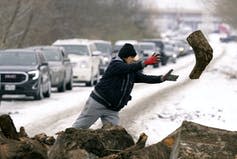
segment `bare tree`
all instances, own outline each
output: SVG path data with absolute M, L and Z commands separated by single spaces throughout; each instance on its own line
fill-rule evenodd
M 147 11 L 144 11 L 140 5 L 138 0 L 102 0 L 98 1 L 92 0 L 46 0 L 40 1 L 18 0 L 11 1 L 11 3 L 7 0 L 1 0 L 0 5 L 0 23 L 4 28 L 8 28 L 8 31 L 4 31 L 0 29 L 0 36 L 2 40 L 1 42 L 5 48 L 14 47 L 24 47 L 32 45 L 49 45 L 57 39 L 70 38 L 80 38 L 99 39 L 112 40 L 112 41 L 120 39 L 138 39 L 144 36 L 151 35 L 151 27 L 148 22 L 150 16 Z
M 1 42 L 1 47 L 4 47 L 6 45 L 6 41 L 8 37 L 10 30 L 14 24 L 15 21 L 20 8 L 21 2 L 21 0 L 19 0 L 16 2 L 16 6 L 14 11 L 9 22 L 6 26 L 5 31 L 3 34 Z
M 237 1 L 233 0 L 224 0 L 226 1 L 221 0 L 217 0 L 213 1 L 214 0 L 209 0 L 208 2 L 211 7 L 215 7 L 214 8 L 213 12 L 223 19 L 223 21 L 227 22 L 228 24 L 232 25 L 232 27 L 236 28 L 237 26 L 237 21 L 236 17 L 237 11 L 236 9 L 237 5 Z

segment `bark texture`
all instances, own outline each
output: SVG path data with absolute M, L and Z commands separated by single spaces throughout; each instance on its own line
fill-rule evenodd
M 208 159 L 235 159 L 237 156 L 237 148 L 236 150 L 237 144 L 237 132 L 233 131 L 228 131 L 220 129 L 213 128 L 190 122 L 185 121 L 179 129 L 170 136 L 170 138 L 173 138 L 175 142 L 172 142 L 175 144 L 171 144 L 172 150 L 172 152 L 170 158 L 175 159 L 180 159 L 178 158 L 187 159 L 199 159 L 203 158 Z
M 29 138 L 25 131 L 24 127 L 21 127 L 19 133 L 17 132 L 14 124 L 10 116 L 8 115 L 1 115 L 0 118 L 0 159 L 48 159 L 47 154 L 48 148 L 50 145 L 47 145 L 45 141 L 41 140 L 39 140 L 43 138 Z M 51 146 L 53 144 L 51 141 Z M 46 137 L 46 139 L 48 138 L 50 137 Z
M 107 125 L 100 129 L 93 130 L 89 129 L 81 129 L 69 128 L 56 134 L 58 135 L 56 143 L 54 137 L 48 137 L 45 133 L 37 134 L 33 138 L 29 138 L 23 127 L 20 128 L 20 132 L 18 133 L 10 116 L 6 115 L 2 115 L 0 118 L 0 159 L 237 159 L 237 132 L 213 128 L 194 123 L 192 122 L 184 121 L 180 127 L 161 141 L 155 144 L 145 147 L 148 136 L 144 133 L 141 134 L 137 142 L 135 144 L 132 138 L 123 127 L 119 126 Z
M 196 61 L 195 65 L 189 76 L 191 80 L 192 79 L 198 79 L 201 75 L 202 73 L 205 69 L 208 64 L 209 64 L 213 57 L 213 50 L 209 43 L 202 32 L 199 30 L 190 34 L 187 38 L 187 40 L 189 44 L 193 49 L 195 55 Z
M 86 156 L 90 154 L 93 154 L 100 157 L 106 156 L 111 154 L 115 152 L 118 152 L 127 148 L 133 145 L 134 145 L 134 143 L 133 138 L 129 135 L 125 129 L 119 126 L 110 126 L 95 130 L 87 129 L 81 129 L 69 128 L 65 130 L 65 132 L 60 133 L 55 143 L 49 151 L 49 158 L 52 159 L 81 159 L 79 158 L 73 158 L 71 155 L 73 152 L 74 156 L 79 156 L 74 154 L 77 154 L 82 153 L 82 150 L 85 150 L 89 153 Z

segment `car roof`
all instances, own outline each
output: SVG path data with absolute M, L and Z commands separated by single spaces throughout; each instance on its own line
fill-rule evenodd
M 140 45 L 151 45 L 155 46 L 155 43 L 153 42 L 139 42 Z
M 115 45 L 124 45 L 125 43 L 129 43 L 133 45 L 136 44 L 138 44 L 138 41 L 136 40 L 119 40 L 115 42 Z
M 111 41 L 101 40 L 89 40 L 95 43 L 102 43 L 111 44 Z
M 25 49 L 8 49 L 0 51 L 2 52 L 19 52 L 32 53 L 39 53 L 36 51 L 32 50 L 24 48 Z
M 62 40 L 57 40 L 51 45 L 77 45 L 82 44 L 87 45 L 91 42 L 87 39 L 60 39 Z
M 35 46 L 29 47 L 26 49 L 31 49 L 35 50 L 33 49 L 40 50 L 46 49 L 50 50 L 52 49 L 53 50 L 64 50 L 64 48 L 60 46 L 44 45 L 40 45 L 42 46 Z

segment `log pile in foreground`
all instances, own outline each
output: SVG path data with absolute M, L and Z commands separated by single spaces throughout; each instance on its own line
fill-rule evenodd
M 171 159 L 169 158 L 176 159 L 180 158 L 185 159 L 192 159 L 209 158 L 211 159 L 236 158 L 237 154 L 237 132 L 223 130 L 200 125 L 192 122 L 184 121 L 182 125 L 174 132 L 160 142 L 146 147 L 146 141 L 148 137 L 146 134 L 142 133 L 136 143 L 123 127 L 117 126 L 107 125 L 100 129 L 95 130 L 87 129 L 81 129 L 69 128 L 64 131 L 57 133 L 56 142 L 53 137 L 49 137 L 43 133 L 36 135 L 32 138 L 29 137 L 22 127 L 18 133 L 11 118 L 7 115 L 2 115 L 0 118 L 0 158 L 3 159 Z

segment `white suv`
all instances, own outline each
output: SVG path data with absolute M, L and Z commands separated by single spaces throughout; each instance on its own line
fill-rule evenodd
M 96 51 L 96 47 L 95 44 L 90 41 L 86 39 L 65 39 L 61 40 L 57 40 L 52 44 L 56 46 L 61 46 L 65 48 L 65 51 L 68 55 L 72 63 L 73 67 L 73 81 L 76 82 L 84 83 L 85 81 L 86 86 L 91 86 L 95 83 L 99 81 L 100 75 L 99 67 L 100 61 L 100 52 Z

